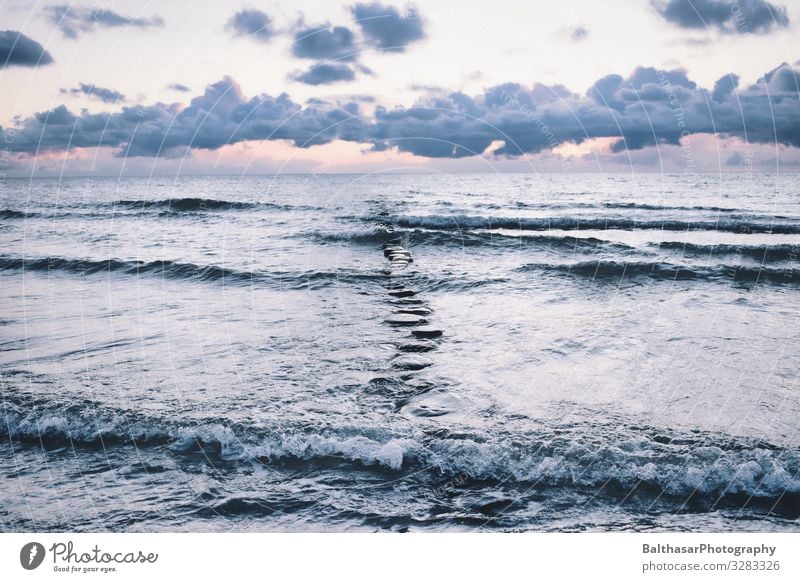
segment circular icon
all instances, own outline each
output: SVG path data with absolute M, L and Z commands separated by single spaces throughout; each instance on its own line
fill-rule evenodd
M 40 566 L 45 557 L 45 549 L 43 545 L 37 542 L 30 542 L 23 546 L 20 552 L 20 562 L 23 568 L 27 570 L 33 570 Z

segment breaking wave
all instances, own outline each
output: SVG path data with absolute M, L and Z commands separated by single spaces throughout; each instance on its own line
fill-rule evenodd
M 357 427 L 340 427 L 320 432 L 312 428 L 277 425 L 271 429 L 218 421 L 182 423 L 146 417 L 136 413 L 110 410 L 87 403 L 58 409 L 51 406 L 37 408 L 29 403 L 6 400 L 0 429 L 14 441 L 49 445 L 69 442 L 82 447 L 106 447 L 115 445 L 166 446 L 175 454 L 204 453 L 226 461 L 280 463 L 285 461 L 314 463 L 332 458 L 401 473 L 416 473 L 423 469 L 432 475 L 457 476 L 479 481 L 496 480 L 540 486 L 562 485 L 591 488 L 621 487 L 627 489 L 649 487 L 655 494 L 676 496 L 703 495 L 715 498 L 733 495 L 778 499 L 800 495 L 800 457 L 796 451 L 785 450 L 765 442 L 718 435 L 704 439 L 697 435 L 668 437 L 652 429 L 607 427 L 603 439 L 583 440 L 579 427 L 572 426 L 519 434 L 497 434 L 492 438 L 460 435 L 456 438 L 426 433 L 395 433 L 387 429 L 361 429 Z

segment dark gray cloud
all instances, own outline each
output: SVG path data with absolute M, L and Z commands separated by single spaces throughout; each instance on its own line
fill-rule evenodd
M 44 11 L 49 20 L 57 26 L 66 37 L 74 39 L 83 33 L 87 33 L 97 28 L 128 27 L 146 28 L 163 26 L 164 22 L 160 17 L 156 16 L 149 18 L 127 17 L 108 9 L 79 7 L 63 4 L 44 7 Z
M 693 29 L 715 28 L 726 34 L 763 34 L 773 29 L 788 26 L 789 21 L 786 9 L 765 0 L 651 0 L 651 4 L 664 18 L 682 28 Z
M 738 87 L 740 79 L 738 75 L 730 74 L 722 77 L 715 82 L 712 94 L 712 99 L 717 102 L 724 102 Z
M 777 92 L 795 93 L 800 92 L 800 76 L 797 70 L 784 63 L 765 74 L 758 82 L 767 84 Z M 800 60 L 794 65 L 800 67 Z
M 330 84 L 343 81 L 352 81 L 355 77 L 355 71 L 349 65 L 341 63 L 320 63 L 313 66 L 307 71 L 294 77 L 295 80 L 310 85 L 315 85 Z
M 268 41 L 274 34 L 271 18 L 264 12 L 256 9 L 246 9 L 238 12 L 233 15 L 228 22 L 227 26 L 231 30 L 238 36 L 248 36 L 261 41 Z
M 79 87 L 68 89 L 62 89 L 59 91 L 63 94 L 80 95 L 85 95 L 89 97 L 95 98 L 105 103 L 113 103 L 125 101 L 125 96 L 121 93 L 111 89 L 99 87 L 83 83 L 79 83 Z
M 191 92 L 191 88 L 186 85 L 179 83 L 173 83 L 167 86 L 167 88 L 174 91 L 183 92 Z
M 750 142 L 800 147 L 800 70 L 784 63 L 748 87 L 740 87 L 737 76 L 725 75 L 712 90 L 699 87 L 681 70 L 660 70 L 641 66 L 626 77 L 614 74 L 600 79 L 582 96 L 561 86 L 537 84 L 528 87 L 512 83 L 496 86 L 474 97 L 460 92 L 427 94 L 411 107 L 387 107 L 377 104 L 370 115 L 360 109 L 358 99 L 350 98 L 335 101 L 314 99 L 301 106 L 285 94 L 277 96 L 261 95 L 247 99 L 229 77 L 210 86 L 186 107 L 159 103 L 145 107 L 124 107 L 121 112 L 96 114 L 84 111 L 77 115 L 61 106 L 25 119 L 15 129 L 10 151 L 25 153 L 81 147 L 114 147 L 119 155 L 146 156 L 175 155 L 190 148 L 212 149 L 247 140 L 289 140 L 298 148 L 341 140 L 371 144 L 374 150 L 396 149 L 425 157 L 466 157 L 483 153 L 495 140 L 503 142 L 494 154 L 511 157 L 553 149 L 563 143 L 580 143 L 593 138 L 615 138 L 612 152 L 640 149 L 659 144 L 680 144 L 682 138 L 699 133 L 741 138 Z
M 53 59 L 50 53 L 43 48 L 41 44 L 18 31 L 5 30 L 7 31 L 0 31 L 0 68 L 12 66 L 35 67 L 52 63 Z
M 378 3 L 364 4 L 360 3 L 352 7 L 351 11 L 367 43 L 384 51 L 401 52 L 405 50 L 408 45 L 425 37 L 424 23 L 418 11 L 410 6 L 402 15 L 396 8 Z
M 293 54 L 297 57 L 318 60 L 352 61 L 356 59 L 357 53 L 354 35 L 350 29 L 340 26 L 332 27 L 328 25 L 304 28 L 296 31 L 292 48 Z
M 13 152 L 62 151 L 69 148 L 98 147 L 115 148 L 119 156 L 168 156 L 194 148 L 214 150 L 227 144 L 250 140 L 289 140 L 300 148 L 336 140 L 359 141 L 369 132 L 356 102 L 337 103 L 314 101 L 304 107 L 282 94 L 276 97 L 262 95 L 249 99 L 244 98 L 237 84 L 228 77 L 209 86 L 202 95 L 195 97 L 185 109 L 179 104 L 158 103 L 148 106 L 124 107 L 117 113 L 91 113 L 83 110 L 78 116 L 62 105 L 49 111 L 38 113 L 24 121 L 14 132 L 10 147 Z

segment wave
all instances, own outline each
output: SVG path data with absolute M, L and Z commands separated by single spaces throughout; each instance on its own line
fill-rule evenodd
M 290 210 L 294 211 L 325 210 L 323 207 L 274 203 L 270 202 L 256 202 L 234 201 L 205 198 L 189 197 L 185 198 L 175 198 L 156 200 L 119 200 L 110 204 L 114 207 L 130 208 L 134 210 L 161 209 L 173 212 L 195 212 L 225 210 L 250 210 L 254 209 L 265 210 Z
M 650 246 L 665 249 L 679 251 L 684 254 L 691 255 L 725 255 L 742 256 L 766 262 L 771 261 L 777 261 L 796 260 L 800 258 L 800 245 L 782 244 L 747 245 L 715 244 L 711 245 L 705 244 L 686 243 L 678 241 L 666 241 L 658 243 L 651 243 Z
M 552 271 L 596 279 L 632 279 L 644 277 L 675 280 L 712 280 L 732 282 L 783 284 L 792 284 L 800 282 L 800 270 L 760 267 L 749 267 L 725 265 L 705 266 L 686 266 L 654 261 L 634 262 L 627 262 L 608 260 L 592 260 L 573 263 L 558 264 L 544 263 L 530 263 L 516 269 L 521 272 Z
M 449 231 L 415 230 L 399 233 L 407 237 L 412 244 L 439 245 L 453 245 L 466 247 L 481 246 L 518 248 L 523 248 L 530 245 L 535 245 L 564 250 L 579 250 L 583 252 L 603 251 L 636 252 L 636 248 L 626 244 L 592 237 L 584 237 L 536 234 L 507 235 L 495 232 Z
M 756 222 L 748 220 L 691 221 L 673 220 L 635 220 L 627 218 L 588 218 L 566 217 L 532 218 L 486 217 L 459 215 L 430 215 L 426 216 L 399 216 L 394 219 L 395 226 L 410 228 L 424 228 L 434 230 L 493 229 L 524 230 L 652 230 L 683 231 L 698 230 L 740 233 L 742 234 L 753 233 L 800 234 L 800 223 L 782 223 Z
M 232 285 L 255 284 L 269 284 L 282 287 L 299 288 L 318 288 L 337 283 L 356 283 L 362 281 L 383 280 L 382 274 L 343 269 L 336 270 L 284 271 L 265 272 L 261 271 L 244 271 L 212 265 L 201 265 L 165 260 L 151 261 L 95 260 L 72 259 L 61 257 L 51 257 L 28 259 L 17 257 L 0 256 L 0 270 L 12 270 L 42 272 L 61 272 L 85 275 L 108 273 L 131 276 L 147 276 L 178 280 L 189 280 L 205 282 L 219 282 Z
M 513 205 L 517 208 L 527 209 L 550 210 L 591 209 L 624 209 L 660 211 L 688 211 L 730 213 L 740 212 L 740 209 L 727 207 L 696 205 L 689 206 L 683 205 L 665 205 L 631 202 L 607 202 L 603 201 L 593 202 L 572 202 L 556 203 L 516 201 Z M 501 209 L 505 207 L 501 204 L 491 203 L 476 203 L 475 207 L 491 209 Z
M 283 204 L 267 202 L 253 202 L 233 201 L 205 198 L 188 197 L 157 200 L 119 200 L 108 203 L 88 203 L 55 207 L 46 212 L 26 212 L 9 209 L 0 209 L 0 219 L 17 219 L 33 217 L 41 217 L 59 219 L 65 219 L 75 216 L 97 218 L 115 217 L 119 211 L 126 210 L 144 212 L 158 211 L 158 215 L 163 217 L 184 213 L 197 213 L 214 211 L 276 210 L 281 211 L 324 211 L 323 207 Z
M 678 205 L 664 205 L 630 202 L 607 202 L 602 204 L 605 208 L 624 209 L 634 209 L 660 211 L 695 211 L 725 213 L 734 213 L 740 211 L 740 209 L 726 207 L 695 205 L 690 206 Z
M 190 197 L 188 198 L 175 198 L 159 200 L 121 200 L 111 203 L 112 206 L 129 208 L 137 210 L 153 208 L 166 209 L 178 212 L 192 212 L 208 210 L 226 210 L 249 209 L 257 207 L 257 204 L 249 202 L 231 201 L 203 198 L 198 198 Z
M 206 422 L 181 422 L 104 408 L 88 402 L 56 408 L 52 403 L 42 406 L 7 397 L 4 416 L 0 416 L 0 429 L 13 440 L 41 445 L 68 443 L 101 449 L 112 445 L 165 446 L 176 454 L 215 455 L 226 461 L 273 463 L 293 462 L 316 463 L 332 458 L 389 471 L 416 474 L 422 470 L 433 476 L 448 476 L 479 481 L 495 480 L 540 486 L 570 486 L 594 488 L 649 488 L 657 495 L 680 496 L 705 495 L 715 502 L 723 497 L 740 495 L 781 500 L 796 499 L 800 496 L 800 457 L 797 450 L 784 449 L 762 441 L 718 435 L 705 437 L 699 434 L 666 436 L 655 429 L 569 425 L 522 433 L 499 432 L 488 438 L 461 433 L 452 439 L 439 433 L 394 432 L 385 428 L 368 429 L 350 426 L 324 429 L 298 426 L 291 428 L 285 420 L 270 427 L 254 427 L 213 418 Z M 587 439 L 583 431 L 602 431 Z
M 232 286 L 263 285 L 279 289 L 309 289 L 314 290 L 341 284 L 351 285 L 384 283 L 389 272 L 385 269 L 361 270 L 343 267 L 339 269 L 314 269 L 303 271 L 245 271 L 213 265 L 200 265 L 167 260 L 146 261 L 108 259 L 104 260 L 89 260 L 60 257 L 27 258 L 0 256 L 0 271 L 11 271 L 55 273 L 60 272 L 85 276 L 89 275 L 112 274 L 123 276 L 148 277 L 172 280 L 217 283 Z M 415 271 L 408 271 L 414 274 L 414 282 L 420 289 L 433 290 L 445 289 L 459 291 L 507 281 L 501 278 L 475 281 L 471 279 L 452 276 L 433 276 Z
M 534 244 L 556 248 L 579 249 L 583 251 L 595 250 L 613 250 L 623 252 L 634 252 L 636 248 L 625 244 L 591 237 L 559 236 L 533 234 L 509 235 L 493 232 L 413 230 L 400 231 L 383 228 L 336 232 L 315 232 L 310 235 L 314 240 L 324 243 L 340 243 L 344 242 L 362 244 L 382 243 L 399 238 L 403 240 L 407 246 L 414 245 L 442 246 L 451 245 L 462 247 L 481 247 L 479 246 L 519 248 Z M 305 238 L 309 234 L 301 234 L 297 236 Z
M 325 243 L 363 243 L 367 244 L 372 243 L 384 243 L 396 239 L 403 234 L 385 227 L 380 227 L 376 228 L 351 231 L 333 232 L 322 232 L 302 233 L 296 235 L 301 238 L 305 238 L 309 237 L 318 242 Z
M 128 261 L 112 259 L 104 260 L 94 260 L 72 259 L 61 257 L 50 257 L 31 259 L 25 259 L 17 257 L 0 257 L 0 270 L 46 271 L 51 272 L 56 271 L 91 275 L 104 272 L 128 275 L 159 275 L 169 278 L 181 279 L 251 281 L 256 274 L 215 266 L 203 266 L 166 260 L 146 262 L 142 261 Z
M 0 209 L 0 219 L 22 219 L 35 216 L 37 214 L 23 211 L 19 211 L 11 209 Z

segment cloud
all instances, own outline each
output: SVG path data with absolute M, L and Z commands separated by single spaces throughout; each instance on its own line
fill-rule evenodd
M 354 34 L 347 27 L 323 25 L 323 26 L 306 28 L 296 31 L 292 48 L 293 54 L 297 57 L 318 60 L 328 60 L 351 61 L 356 60 L 357 54 Z
M 724 102 L 738 87 L 740 79 L 738 75 L 730 74 L 722 77 L 715 82 L 714 88 L 712 94 L 712 99 L 717 102 Z
M 658 13 L 667 20 L 680 27 L 690 29 L 698 29 L 715 28 L 726 34 L 764 34 L 776 28 L 788 27 L 789 23 L 786 9 L 765 0 L 651 0 L 651 4 Z
M 5 30 L 7 31 L 0 31 L 0 69 L 11 66 L 35 67 L 52 63 L 53 59 L 50 53 L 43 48 L 41 44 L 18 31 Z
M 359 3 L 350 9 L 368 44 L 381 50 L 393 52 L 403 52 L 409 44 L 425 38 L 424 22 L 416 8 L 409 7 L 402 16 L 396 8 L 378 3 L 364 4 Z
M 338 63 L 320 63 L 313 66 L 307 71 L 294 77 L 294 79 L 300 82 L 311 85 L 316 85 L 329 84 L 344 81 L 352 81 L 355 77 L 355 72 L 349 65 Z
M 263 11 L 252 9 L 246 9 L 238 12 L 233 15 L 228 22 L 227 27 L 234 32 L 235 36 L 248 36 L 261 41 L 268 41 L 274 34 L 271 18 Z
M 589 31 L 584 27 L 580 26 L 576 26 L 565 30 L 568 37 L 571 41 L 576 43 L 581 42 L 587 39 L 589 35 Z
M 66 89 L 62 89 L 59 91 L 63 94 L 80 95 L 85 95 L 89 97 L 95 98 L 105 103 L 115 103 L 125 101 L 125 96 L 121 93 L 111 89 L 99 87 L 83 83 L 79 83 L 78 88 Z
M 192 148 L 213 150 L 229 144 L 252 140 L 288 140 L 298 147 L 305 148 L 339 139 L 359 142 L 368 132 L 356 101 L 337 103 L 315 101 L 303 107 L 284 94 L 275 97 L 262 95 L 249 99 L 244 98 L 238 85 L 228 77 L 208 87 L 185 108 L 178 104 L 157 103 L 149 106 L 123 107 L 119 113 L 91 113 L 83 110 L 78 116 L 62 105 L 49 111 L 37 113 L 15 128 L 10 152 L 62 151 L 71 148 L 113 147 L 119 156 L 167 156 Z M 4 138 L 5 129 L 0 131 L 0 139 Z
M 163 156 L 194 149 L 213 150 L 229 144 L 253 140 L 287 140 L 301 149 L 338 140 L 370 144 L 373 151 L 396 150 L 430 158 L 461 158 L 482 154 L 491 148 L 492 155 L 510 157 L 549 151 L 567 143 L 579 144 L 595 138 L 606 138 L 615 154 L 657 145 L 680 146 L 687 137 L 700 133 L 739 138 L 746 142 L 800 147 L 800 70 L 783 63 L 749 86 L 740 88 L 736 75 L 725 75 L 711 90 L 698 87 L 682 69 L 667 70 L 639 67 L 627 76 L 611 75 L 599 79 L 584 95 L 573 93 L 563 86 L 538 84 L 527 86 L 511 83 L 493 87 L 476 96 L 459 92 L 426 94 L 410 107 L 387 107 L 376 103 L 370 115 L 359 108 L 359 100 L 353 97 L 334 101 L 315 99 L 301 105 L 287 95 L 244 97 L 235 82 L 227 77 L 209 87 L 187 105 L 157 103 L 149 106 L 125 107 L 118 113 L 73 113 L 63 106 L 30 117 L 17 124 L 9 147 L 12 152 L 32 154 L 40 150 L 62 151 L 71 147 L 113 147 L 119 156 Z
M 745 159 L 739 152 L 735 152 L 725 161 L 725 165 L 732 166 L 739 166 L 744 164 Z
M 797 93 L 800 89 L 800 76 L 797 70 L 785 63 L 783 63 L 766 74 L 757 82 L 769 85 L 775 92 Z M 800 66 L 800 62 L 795 64 Z
M 191 88 L 186 85 L 179 83 L 173 83 L 169 85 L 168 84 L 167 89 L 168 89 L 179 92 L 191 92 Z
M 67 38 L 76 39 L 80 34 L 90 32 L 97 28 L 129 27 L 146 28 L 163 26 L 164 22 L 160 17 L 140 18 L 123 16 L 109 9 L 76 7 L 64 4 L 44 7 L 44 11 L 50 21 L 58 27 Z

